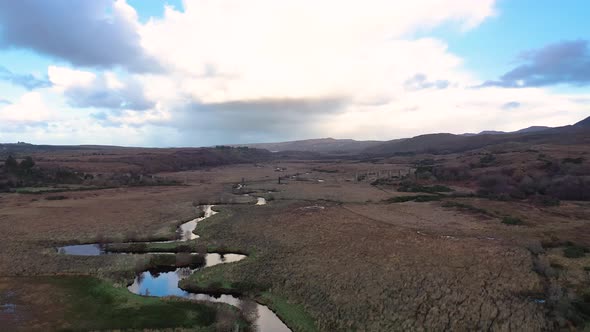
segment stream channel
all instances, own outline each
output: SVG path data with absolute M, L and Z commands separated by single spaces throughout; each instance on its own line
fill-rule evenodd
M 278 317 L 274 312 L 267 307 L 249 299 L 235 296 L 230 294 L 218 294 L 214 295 L 203 293 L 193 293 L 185 291 L 178 286 L 179 281 L 203 269 L 220 264 L 232 263 L 243 259 L 248 256 L 237 254 L 229 254 L 207 253 L 205 257 L 205 263 L 198 267 L 184 267 L 163 271 L 144 271 L 137 275 L 134 281 L 127 289 L 136 295 L 160 297 L 175 296 L 195 300 L 229 304 L 240 309 L 245 316 L 251 321 L 255 330 L 261 332 L 284 332 L 291 331 Z M 112 254 L 127 254 L 125 253 L 110 253 L 105 250 L 105 246 L 100 244 L 81 244 L 61 247 L 57 249 L 60 254 L 83 256 L 94 256 Z M 198 235 L 194 233 L 198 223 L 216 214 L 212 205 L 201 206 L 204 213 L 202 217 L 196 218 L 180 225 L 177 231 L 180 242 L 197 239 Z M 267 201 L 259 198 L 256 205 L 264 205 Z M 162 255 L 174 255 L 174 253 L 147 253 Z M 163 242 L 176 242 L 174 241 L 159 241 Z

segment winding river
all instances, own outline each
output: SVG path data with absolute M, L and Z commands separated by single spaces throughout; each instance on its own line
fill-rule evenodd
M 278 317 L 274 312 L 267 307 L 249 299 L 228 294 L 216 295 L 201 293 L 193 293 L 185 291 L 178 286 L 179 281 L 188 277 L 197 271 L 220 264 L 236 262 L 248 256 L 237 254 L 228 254 L 208 253 L 205 257 L 205 263 L 197 268 L 185 267 L 177 268 L 173 271 L 156 272 L 150 271 L 145 271 L 136 276 L 133 283 L 127 288 L 130 292 L 143 296 L 164 297 L 173 296 L 202 301 L 225 303 L 239 308 L 252 323 L 256 331 L 263 332 L 286 332 L 291 331 Z M 182 224 L 177 228 L 178 243 L 199 238 L 194 232 L 199 222 L 219 213 L 213 210 L 213 205 L 202 205 L 203 216 Z M 85 256 L 95 256 L 109 254 L 122 254 L 120 253 L 109 253 L 105 250 L 105 246 L 100 244 L 67 245 L 58 249 L 59 254 Z M 258 198 L 256 205 L 263 205 L 267 203 L 264 198 Z M 166 253 L 147 253 L 150 254 L 167 255 Z M 160 241 L 164 242 L 176 242 L 174 241 Z M 172 252 L 167 254 L 174 255 Z

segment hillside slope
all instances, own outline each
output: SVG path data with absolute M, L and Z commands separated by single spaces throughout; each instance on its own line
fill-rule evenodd
M 444 133 L 422 135 L 400 141 L 396 140 L 385 142 L 365 149 L 363 153 L 371 155 L 389 155 L 403 153 L 431 153 L 438 154 L 460 152 L 501 144 L 517 143 L 518 144 L 542 144 L 546 143 L 561 144 L 590 144 L 590 117 L 572 125 L 554 128 L 532 127 L 517 132 L 502 134 L 494 133 L 469 136 Z
M 342 154 L 359 152 L 367 148 L 383 143 L 382 141 L 358 141 L 351 139 L 320 138 L 322 139 L 313 139 L 294 141 L 271 143 L 259 143 L 253 144 L 233 145 L 236 146 L 245 146 L 251 148 L 264 149 L 275 152 L 282 151 L 300 151 L 324 153 L 340 153 Z

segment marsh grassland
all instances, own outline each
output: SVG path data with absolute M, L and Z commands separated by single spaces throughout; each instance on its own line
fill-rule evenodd
M 353 160 L 311 161 L 295 160 L 221 166 L 191 171 L 159 172 L 156 176 L 170 180 L 176 185 L 123 187 L 62 192 L 57 200 L 54 193 L 0 193 L 0 283 L 1 325 L 13 330 L 185 329 L 201 331 L 252 330 L 246 309 L 223 304 L 141 296 L 130 293 L 126 288 L 138 273 L 154 266 L 154 252 L 237 253 L 248 255 L 242 261 L 201 269 L 180 281 L 180 287 L 191 292 L 238 295 L 269 306 L 292 331 L 357 331 L 458 330 L 533 331 L 583 327 L 590 313 L 590 259 L 586 249 L 590 244 L 588 203 L 564 199 L 558 204 L 541 204 L 529 198 L 509 199 L 482 194 L 478 183 L 470 180 L 445 180 L 419 175 L 419 162 L 429 156 L 384 158 L 378 162 Z M 186 242 L 145 242 L 172 240 L 179 225 L 198 216 L 200 204 L 213 204 L 219 213 L 199 223 L 195 232 L 200 237 Z M 56 246 L 102 242 L 110 252 L 134 252 L 96 256 L 70 256 L 57 253 Z M 480 160 L 480 156 L 447 158 L 451 166 L 460 158 Z M 266 205 L 256 205 L 258 196 L 266 199 Z

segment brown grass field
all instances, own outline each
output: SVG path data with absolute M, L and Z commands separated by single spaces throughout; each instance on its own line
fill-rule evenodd
M 118 287 L 126 285 L 147 259 L 141 255 L 112 255 L 81 257 L 60 255 L 54 250 L 57 245 L 81 243 L 141 241 L 173 238 L 177 224 L 195 217 L 198 204 L 215 203 L 220 213 L 200 224 L 196 232 L 202 237 L 194 242 L 208 246 L 210 251 L 223 249 L 248 253 L 250 257 L 240 262 L 213 267 L 198 273 L 182 283 L 183 288 L 205 290 L 219 288 L 249 295 L 268 304 L 295 331 L 430 331 L 453 330 L 533 331 L 580 328 L 567 312 L 579 310 L 580 298 L 590 284 L 590 257 L 570 258 L 563 256 L 563 249 L 571 245 L 590 246 L 590 208 L 585 202 L 564 201 L 558 206 L 541 207 L 526 201 L 503 201 L 477 197 L 442 196 L 435 201 L 391 203 L 385 200 L 415 194 L 398 191 L 396 186 L 371 186 L 371 179 L 356 182 L 356 175 L 371 172 L 368 178 L 390 173 L 406 172 L 417 158 L 395 157 L 375 163 L 354 161 L 275 161 L 204 168 L 200 170 L 156 173 L 159 177 L 177 180 L 181 185 L 151 187 L 147 186 L 97 190 L 63 192 L 64 199 L 51 200 L 52 193 L 32 194 L 2 193 L 0 198 L 0 299 L 4 305 L 17 303 L 14 309 L 0 311 L 0 327 L 10 330 L 49 330 L 87 325 L 75 325 L 64 315 L 72 310 L 67 301 L 54 302 L 50 299 L 73 291 L 55 279 L 91 275 Z M 525 165 L 537 156 L 519 154 L 500 156 Z M 465 163 L 480 156 L 446 155 L 447 163 Z M 446 184 L 467 192 L 475 190 L 473 181 L 459 181 Z M 254 206 L 256 196 L 267 197 L 268 205 Z M 511 225 L 502 222 L 507 217 L 518 218 L 523 224 Z M 110 171 L 128 170 L 128 166 L 112 163 Z M 99 165 L 84 164 L 84 170 L 99 170 Z M 238 191 L 235 187 L 243 178 L 246 186 Z M 60 160 L 77 159 L 64 154 Z

